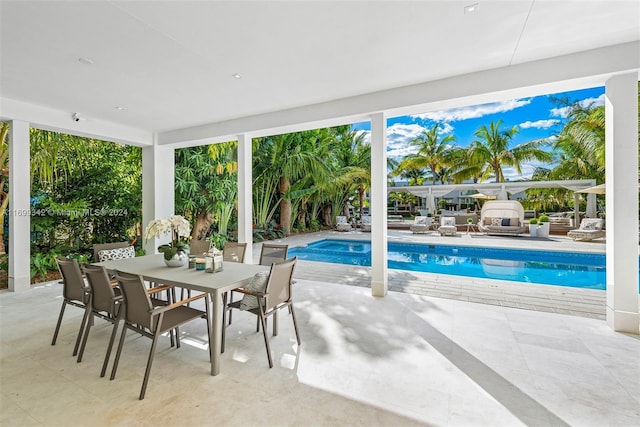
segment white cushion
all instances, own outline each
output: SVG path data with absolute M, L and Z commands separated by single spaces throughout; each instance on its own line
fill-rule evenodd
M 258 292 L 264 292 L 266 288 L 268 282 L 270 271 L 265 271 L 255 274 L 250 283 L 243 288 L 245 289 Z M 256 296 L 244 294 L 240 304 L 240 310 L 250 310 L 258 307 L 258 300 Z
M 593 219 L 583 219 L 581 223 L 580 228 L 582 230 L 600 230 L 601 228 L 601 219 L 595 218 Z
M 100 262 L 111 260 L 117 260 L 131 258 L 135 258 L 135 250 L 133 246 L 130 246 L 122 248 L 110 249 L 100 250 L 98 253 L 98 258 Z
M 500 217 L 496 217 L 491 219 L 491 225 L 494 226 L 502 226 L 502 218 Z
M 426 225 L 427 221 L 427 217 L 425 216 L 416 216 L 414 222 L 415 225 Z

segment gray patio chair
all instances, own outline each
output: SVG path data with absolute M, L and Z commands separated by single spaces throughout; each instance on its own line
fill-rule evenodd
M 191 241 L 189 251 L 191 255 L 201 255 L 208 252 L 211 246 L 211 241 L 207 240 L 196 239 Z
M 288 244 L 281 244 L 263 243 L 260 256 L 259 263 L 260 265 L 271 266 L 273 263 L 280 262 L 286 259 L 288 251 Z M 228 310 L 229 326 L 232 322 L 232 312 L 225 308 L 225 315 Z M 233 291 L 229 291 L 229 302 L 233 303 Z M 259 328 L 259 320 L 257 323 L 257 328 Z M 224 343 L 223 345 L 223 352 L 224 350 Z
M 273 323 L 273 335 L 277 337 L 277 312 L 284 307 L 288 307 L 292 318 L 298 346 L 301 343 L 293 305 L 291 287 L 293 274 L 297 260 L 295 257 L 279 263 L 272 263 L 268 277 L 264 280 L 252 280 L 251 284 L 245 288 L 236 289 L 236 291 L 244 294 L 243 299 L 228 304 L 229 309 L 239 309 L 256 315 L 261 325 L 268 359 L 269 367 L 273 367 L 272 357 L 268 338 L 266 321 L 269 316 L 274 316 Z
M 126 306 L 124 320 L 124 324 L 114 362 L 110 379 L 115 378 L 119 361 L 123 348 L 127 330 L 131 330 L 152 339 L 152 343 L 148 358 L 144 377 L 139 399 L 144 399 L 149 378 L 158 337 L 168 331 L 175 330 L 176 338 L 176 347 L 180 348 L 179 326 L 196 319 L 204 318 L 208 329 L 210 315 L 209 310 L 209 297 L 207 293 L 200 294 L 195 296 L 166 306 L 154 307 L 145 287 L 142 277 L 124 277 L 117 271 L 116 276 L 124 295 Z M 186 306 L 186 304 L 202 298 L 205 298 L 205 311 Z M 207 333 L 208 339 L 211 334 Z M 211 348 L 209 341 L 209 352 Z
M 232 262 L 243 263 L 246 251 L 247 243 L 230 242 L 226 242 L 223 248 L 223 260 Z
M 263 243 L 260 256 L 259 263 L 260 265 L 271 266 L 272 263 L 282 261 L 286 259 L 288 251 L 288 245 L 284 244 L 279 244 Z
M 97 317 L 109 322 L 113 325 L 111 334 L 100 375 L 100 377 L 104 377 L 119 324 L 124 313 L 123 309 L 124 299 L 119 288 L 114 287 L 105 267 L 99 266 L 88 265 L 84 267 L 85 275 L 91 291 L 89 302 L 87 309 L 90 313 L 90 318 L 84 328 L 84 334 L 78 355 L 77 362 L 82 362 L 83 355 L 93 321 Z
M 89 315 L 87 308 L 89 301 L 89 295 L 90 289 L 86 284 L 78 263 L 76 259 L 59 258 L 55 258 L 62 278 L 63 290 L 63 300 L 51 345 L 55 345 L 65 310 L 67 305 L 71 305 L 83 309 L 85 313 L 80 325 L 73 352 L 73 356 L 77 355 L 82 335 L 83 329 Z

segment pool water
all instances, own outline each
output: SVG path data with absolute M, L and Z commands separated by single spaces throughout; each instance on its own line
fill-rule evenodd
M 544 284 L 603 290 L 606 284 L 605 271 L 605 254 L 579 253 L 457 246 L 402 243 L 389 242 L 388 247 L 388 267 L 394 269 L 484 278 L 490 278 L 529 283 Z M 303 260 L 366 266 L 371 266 L 371 244 L 367 241 L 325 239 L 303 246 L 289 249 L 289 256 L 295 256 Z

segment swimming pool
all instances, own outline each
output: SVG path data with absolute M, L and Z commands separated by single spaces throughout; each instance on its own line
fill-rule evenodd
M 580 253 L 529 250 L 402 243 L 388 242 L 388 267 L 393 269 L 506 280 L 521 282 L 604 290 L 606 286 L 605 269 L 606 262 L 604 254 Z M 302 246 L 289 249 L 289 255 L 304 260 L 366 266 L 371 266 L 371 243 L 367 241 L 325 239 Z

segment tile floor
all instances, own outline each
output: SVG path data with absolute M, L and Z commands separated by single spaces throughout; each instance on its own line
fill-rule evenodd
M 97 321 L 80 365 L 71 355 L 82 311 L 69 306 L 56 347 L 49 345 L 61 303 L 61 285 L 54 283 L 38 285 L 23 293 L 0 292 L 0 426 L 116 426 L 168 425 L 283 426 L 640 426 L 640 336 L 615 333 L 598 319 L 392 291 L 384 298 L 373 298 L 367 288 L 304 278 L 305 265 L 301 265 L 296 274 L 295 303 L 303 345 L 297 346 L 287 310 L 281 312 L 279 336 L 270 338 L 275 366 L 269 370 L 261 334 L 255 334 L 255 317 L 239 312 L 228 329 L 227 350 L 223 355 L 221 376 L 210 377 L 204 322 L 197 322 L 182 328 L 183 345 L 180 349 L 170 348 L 168 338 L 159 343 L 146 398 L 138 401 L 150 340 L 129 335 L 115 381 L 98 377 L 110 329 L 106 322 Z

